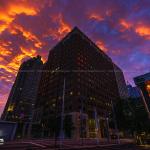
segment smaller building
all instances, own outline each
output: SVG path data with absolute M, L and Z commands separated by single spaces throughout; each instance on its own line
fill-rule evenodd
M 130 84 L 127 85 L 128 93 L 129 98 L 136 99 L 142 98 L 141 97 L 141 95 L 139 90 L 136 86 L 134 87 Z
M 113 64 L 114 68 L 114 70 L 116 78 L 118 89 L 119 94 L 121 99 L 127 99 L 128 97 L 128 91 L 125 80 L 123 72 L 116 64 Z
M 129 84 L 128 86 L 127 84 L 128 94 L 129 97 L 128 98 L 131 103 L 135 106 L 137 112 L 145 112 L 144 104 L 143 101 L 141 93 L 139 88 L 135 86 L 134 88 L 133 86 Z
M 6 105 L 1 118 L 4 121 L 10 121 L 19 123 L 17 129 L 17 133 L 20 133 L 16 136 L 22 137 L 29 136 L 30 134 L 30 129 L 32 121 L 33 112 L 36 99 L 37 95 L 38 88 L 41 75 L 41 70 L 43 66 L 43 63 L 41 59 L 41 56 L 36 56 L 38 57 L 34 57 L 28 60 L 23 62 L 20 67 L 15 81 L 10 92 Z
M 17 127 L 17 123 L 13 122 L 5 121 L 0 121 L 0 138 L 3 139 L 5 140 L 3 141 L 10 141 L 14 139 L 15 137 Z
M 134 78 L 134 81 L 138 88 L 141 90 L 145 106 L 148 112 L 150 112 L 150 73 L 146 73 L 146 74 L 138 76 Z

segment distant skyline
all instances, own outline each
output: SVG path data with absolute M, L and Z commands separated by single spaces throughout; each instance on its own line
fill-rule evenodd
M 124 72 L 125 77 L 128 82 L 133 84 L 133 77 L 150 72 L 150 0 L 10 0 L 0 0 L 0 115 L 2 111 L 13 83 L 19 67 L 21 63 L 26 59 L 40 54 L 45 62 L 49 52 L 49 50 L 75 26 L 79 27 L 84 33 L 104 51 L 109 55 L 112 59 Z

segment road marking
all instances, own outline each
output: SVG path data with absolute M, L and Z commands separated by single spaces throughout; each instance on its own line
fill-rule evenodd
M 31 142 L 21 142 L 24 143 L 31 144 L 42 148 L 46 148 L 46 146 L 39 144 Z

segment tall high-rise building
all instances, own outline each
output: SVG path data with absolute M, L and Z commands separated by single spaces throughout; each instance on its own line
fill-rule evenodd
M 42 129 L 41 131 L 42 136 L 53 136 L 53 131 L 51 127 L 53 123 L 51 118 L 55 115 L 55 117 L 64 116 L 68 116 L 73 123 L 73 129 L 69 135 L 74 138 L 78 138 L 82 136 L 87 137 L 95 137 L 97 133 L 95 127 L 96 125 L 98 129 L 99 136 L 104 136 L 106 133 L 106 126 L 105 121 L 112 109 L 112 103 L 116 103 L 120 96 L 116 79 L 116 75 L 114 71 L 114 64 L 111 59 L 102 51 L 85 35 L 77 28 L 75 27 L 70 33 L 51 50 L 50 49 L 48 60 L 44 65 L 39 88 L 34 118 L 35 124 L 39 125 Z M 62 127 L 62 123 L 60 123 L 60 128 Z M 40 131 L 38 129 L 38 134 Z M 83 121 L 82 123 L 81 117 Z
M 39 83 L 41 75 L 41 70 L 43 66 L 43 63 L 40 56 L 38 56 L 33 58 L 32 58 L 22 63 L 20 67 L 15 81 L 13 85 L 9 96 L 4 110 L 1 118 L 2 120 L 18 122 L 23 123 L 29 123 L 32 119 L 33 111 L 37 94 L 38 88 Z

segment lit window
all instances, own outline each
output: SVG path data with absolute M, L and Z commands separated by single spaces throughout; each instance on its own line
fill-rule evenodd
M 14 105 L 12 104 L 10 104 L 7 111 L 10 112 L 12 112 L 14 109 Z
M 55 107 L 55 104 L 52 104 L 52 107 Z
M 150 97 L 150 81 L 147 81 L 146 84 L 146 88 L 149 95 Z
M 73 92 L 71 90 L 70 95 L 73 95 Z

